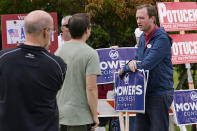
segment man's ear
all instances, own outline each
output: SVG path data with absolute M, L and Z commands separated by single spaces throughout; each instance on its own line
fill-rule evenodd
M 46 37 L 47 30 L 45 30 L 47 29 L 43 30 L 42 34 L 45 39 Z
M 91 32 L 91 28 L 87 28 L 86 31 L 86 33 Z
M 156 18 L 157 17 L 153 16 L 152 15 L 153 23 L 156 23 Z
M 84 33 L 85 34 L 89 33 L 88 32 L 88 28 L 87 28 Z

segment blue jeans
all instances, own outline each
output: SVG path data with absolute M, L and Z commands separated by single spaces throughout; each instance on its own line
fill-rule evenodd
M 163 95 L 159 96 L 160 95 L 156 96 L 146 96 L 145 110 L 145 114 L 139 113 L 136 114 L 135 124 L 135 128 L 134 131 L 169 131 L 169 111 L 171 104 L 173 100 L 173 95 Z

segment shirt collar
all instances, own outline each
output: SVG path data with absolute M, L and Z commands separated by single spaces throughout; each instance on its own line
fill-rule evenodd
M 145 40 L 150 40 L 154 34 L 157 29 L 159 28 L 157 27 L 159 26 L 155 25 L 151 32 L 147 35 L 144 33 L 144 36 Z
M 42 51 L 46 51 L 46 49 L 40 46 L 34 46 L 23 44 L 21 44 L 16 47 L 26 49 L 35 50 Z

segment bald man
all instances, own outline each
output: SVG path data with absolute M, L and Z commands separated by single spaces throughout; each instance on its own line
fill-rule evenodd
M 14 48 L 0 51 L 0 131 L 59 131 L 58 127 L 59 123 L 58 119 L 58 110 L 56 100 L 56 96 L 57 92 L 60 88 L 64 80 L 66 72 L 66 65 L 61 58 L 50 54 L 47 50 L 50 44 L 51 32 L 52 34 L 54 30 L 53 23 L 53 19 L 47 12 L 39 10 L 31 12 L 25 17 L 24 23 L 24 27 L 26 36 L 26 42 Z

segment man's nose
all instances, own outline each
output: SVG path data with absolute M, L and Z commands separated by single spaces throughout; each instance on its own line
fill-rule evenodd
M 138 22 L 136 23 L 140 23 L 140 19 L 135 20 Z

